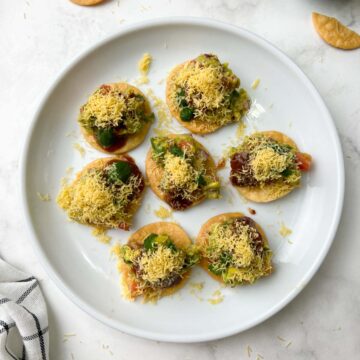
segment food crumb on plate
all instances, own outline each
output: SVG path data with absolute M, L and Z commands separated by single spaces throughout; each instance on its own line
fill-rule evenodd
M 92 229 L 92 234 L 96 239 L 102 243 L 107 244 L 109 244 L 112 238 L 111 236 L 107 235 L 107 230 L 104 228 L 99 227 L 96 227 Z
M 78 143 L 74 143 L 76 144 L 73 144 L 74 149 L 78 151 L 81 156 L 81 157 L 85 157 L 84 156 L 86 152 L 84 148 Z
M 255 215 L 256 214 L 256 210 L 253 209 L 249 207 L 248 210 L 251 215 Z
M 139 61 L 138 64 L 138 68 L 141 75 L 141 76 L 137 81 L 137 83 L 141 84 L 145 84 L 149 82 L 149 80 L 147 76 L 148 75 L 153 58 L 152 57 L 149 53 L 144 53 L 142 57 Z
M 245 134 L 246 124 L 243 122 L 241 122 L 238 126 L 236 132 L 236 138 L 238 139 L 242 138 Z
M 251 85 L 251 88 L 255 90 L 258 86 L 260 83 L 260 79 L 258 78 L 256 79 L 255 79 Z
M 290 235 L 291 233 L 292 235 L 292 230 L 285 226 L 285 225 L 282 221 L 280 224 L 279 234 L 284 237 L 286 237 Z
M 208 302 L 213 305 L 216 305 L 224 301 L 224 297 L 220 290 L 217 290 L 213 292 L 212 297 L 208 299 Z
M 40 200 L 44 202 L 48 202 L 51 201 L 51 197 L 48 193 L 42 194 L 44 193 L 37 192 L 37 195 Z
M 155 210 L 154 211 L 155 215 L 160 218 L 162 219 L 166 219 L 167 218 L 172 217 L 172 212 L 171 210 L 166 208 L 162 206 L 160 206 L 159 209 Z
M 251 357 L 252 349 L 249 344 L 248 346 L 247 344 L 247 349 L 246 347 L 248 357 L 250 358 Z

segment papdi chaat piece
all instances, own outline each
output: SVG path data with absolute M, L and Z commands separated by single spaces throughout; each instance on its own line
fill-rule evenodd
M 214 217 L 207 221 L 202 227 L 197 238 L 197 242 L 202 256 L 201 265 L 211 276 L 217 280 L 233 287 L 238 285 L 251 284 L 260 278 L 269 275 L 272 271 L 272 265 L 271 261 L 272 255 L 269 245 L 264 233 L 258 224 L 250 218 L 240 213 L 226 213 Z
M 139 296 L 143 296 L 145 300 L 156 300 L 163 296 L 169 295 L 175 292 L 183 285 L 190 274 L 191 269 L 195 264 L 199 262 L 199 252 L 182 228 L 178 225 L 174 223 L 162 222 L 158 222 L 144 226 L 132 235 L 126 245 L 120 247 L 116 252 L 120 260 L 119 265 L 119 269 L 122 275 L 123 296 L 129 300 L 133 300 Z
M 105 84 L 101 86 L 91 95 L 86 103 L 81 107 L 78 119 L 83 134 L 86 140 L 95 148 L 106 153 L 119 154 L 125 153 L 139 145 L 144 139 L 154 119 L 154 115 L 151 110 L 149 103 L 142 92 L 137 88 L 126 83 L 116 83 L 112 84 Z
M 145 186 L 144 177 L 132 158 L 126 154 L 122 156 L 100 159 L 94 161 L 89 164 L 81 171 L 77 175 L 74 181 L 70 184 L 65 184 L 60 191 L 57 200 L 58 205 L 65 210 L 70 219 L 83 224 L 95 226 L 101 228 L 119 228 L 125 230 L 129 230 L 133 216 L 140 204 Z
M 241 121 L 243 116 L 250 109 L 250 100 L 245 90 L 240 87 L 240 79 L 232 72 L 227 63 L 221 63 L 216 55 L 210 54 L 202 54 L 196 58 L 179 65 L 174 68 L 169 75 L 167 81 L 166 96 L 167 104 L 173 116 L 185 127 L 193 133 L 204 134 L 211 133 L 227 124 Z
M 155 137 L 151 139 L 151 148 L 148 153 L 146 163 L 146 172 L 150 185 L 152 189 L 158 197 L 166 202 L 175 210 L 184 210 L 199 203 L 207 198 L 219 198 L 220 194 L 220 183 L 216 175 L 216 166 L 212 158 L 206 149 L 190 135 L 173 135 L 161 137 Z
M 276 131 L 266 131 L 257 133 L 246 137 L 241 145 L 231 150 L 231 166 L 230 181 L 239 191 L 246 198 L 255 202 L 269 202 L 275 200 L 284 196 L 300 185 L 302 174 L 310 169 L 312 160 L 311 156 L 305 153 L 299 152 L 297 147 L 293 140 L 281 133 Z

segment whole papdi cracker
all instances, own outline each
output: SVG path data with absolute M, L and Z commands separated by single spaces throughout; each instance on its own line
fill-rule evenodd
M 360 35 L 340 23 L 337 19 L 313 12 L 312 15 L 312 20 L 315 28 L 320 37 L 326 42 L 332 46 L 341 49 L 348 50 L 355 49 L 360 47 Z
M 91 6 L 96 5 L 100 3 L 106 1 L 104 0 L 70 0 L 74 3 L 81 6 Z

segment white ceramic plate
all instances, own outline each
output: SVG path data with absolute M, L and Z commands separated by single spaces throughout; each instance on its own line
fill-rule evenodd
M 297 66 L 278 50 L 258 36 L 236 27 L 209 20 L 174 18 L 169 20 L 157 20 L 127 27 L 118 34 L 98 44 L 77 59 L 64 70 L 47 93 L 35 116 L 27 137 L 22 164 L 22 194 L 23 206 L 32 244 L 48 274 L 65 294 L 80 307 L 99 320 L 124 332 L 156 340 L 182 342 L 202 341 L 220 338 L 242 331 L 262 322 L 281 309 L 295 297 L 312 277 L 325 257 L 334 236 L 341 212 L 344 188 L 343 158 L 337 134 L 330 115 L 315 88 Z M 160 98 L 164 99 L 165 79 L 169 70 L 177 64 L 206 52 L 216 53 L 223 62 L 228 62 L 252 97 L 253 107 L 247 119 L 246 134 L 256 130 L 280 130 L 295 140 L 302 151 L 312 154 L 315 168 L 304 177 L 303 186 L 285 198 L 270 204 L 259 205 L 244 202 L 234 189 L 227 185 L 228 167 L 221 172 L 223 180 L 223 200 L 208 201 L 185 212 L 173 214 L 175 218 L 194 239 L 202 223 L 221 212 L 240 211 L 247 213 L 248 206 L 258 211 L 254 218 L 265 229 L 274 253 L 275 273 L 251 286 L 221 289 L 225 301 L 213 306 L 207 301 L 220 286 L 200 269 L 196 269 L 188 285 L 176 295 L 160 300 L 157 305 L 125 302 L 120 295 L 119 278 L 115 262 L 110 259 L 110 247 L 93 239 L 90 228 L 69 222 L 54 201 L 66 169 L 71 166 L 77 171 L 90 161 L 104 155 L 88 147 L 81 138 L 76 121 L 79 108 L 99 84 L 127 79 L 132 82 L 138 76 L 137 62 L 146 50 L 154 56 L 149 86 Z M 228 145 L 236 140 L 234 124 L 206 137 L 198 138 L 218 160 Z M 162 204 L 148 188 L 142 207 L 136 216 L 133 231 L 145 224 L 159 220 L 152 212 Z M 142 170 L 152 131 L 144 143 L 131 153 Z M 205 282 L 204 289 L 196 296 L 191 293 L 190 282 Z M 294 232 L 287 239 L 281 237 L 279 231 L 281 221 Z M 125 242 L 130 233 L 119 231 L 112 231 L 113 239 Z M 72 147 L 78 141 L 87 149 L 83 158 Z M 49 202 L 40 202 L 36 192 L 49 193 L 53 200 Z M 258 77 L 261 81 L 259 87 L 252 91 L 251 84 Z M 174 122 L 177 132 L 185 131 Z

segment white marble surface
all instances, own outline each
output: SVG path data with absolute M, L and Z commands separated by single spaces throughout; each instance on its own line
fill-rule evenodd
M 360 244 L 359 238 L 360 190 L 358 185 L 360 177 L 360 50 L 345 52 L 331 48 L 322 42 L 312 28 L 310 17 L 313 10 L 336 16 L 360 32 L 360 2 L 356 0 L 250 0 L 246 1 L 234 0 L 133 0 L 107 1 L 104 5 L 93 8 L 81 8 L 66 0 L 0 0 L 0 93 L 2 137 L 0 144 L 0 256 L 18 267 L 34 274 L 39 278 L 48 303 L 52 360 L 63 359 L 192 359 L 247 359 L 247 345 L 254 349 L 250 358 L 281 359 L 356 359 L 360 352 L 360 268 L 359 264 Z M 73 305 L 51 282 L 39 264 L 27 240 L 17 198 L 19 157 L 25 130 L 42 95 L 63 66 L 84 49 L 129 23 L 149 18 L 176 15 L 202 16 L 226 21 L 248 29 L 264 37 L 284 51 L 304 70 L 323 96 L 334 118 L 340 134 L 345 155 L 346 175 L 346 191 L 343 217 L 334 243 L 319 272 L 299 296 L 281 312 L 264 323 L 246 332 L 223 340 L 200 344 L 171 344 L 148 341 L 122 334 L 99 323 Z M 65 333 L 77 334 L 64 342 Z M 277 336 L 284 338 L 286 342 L 280 341 Z

